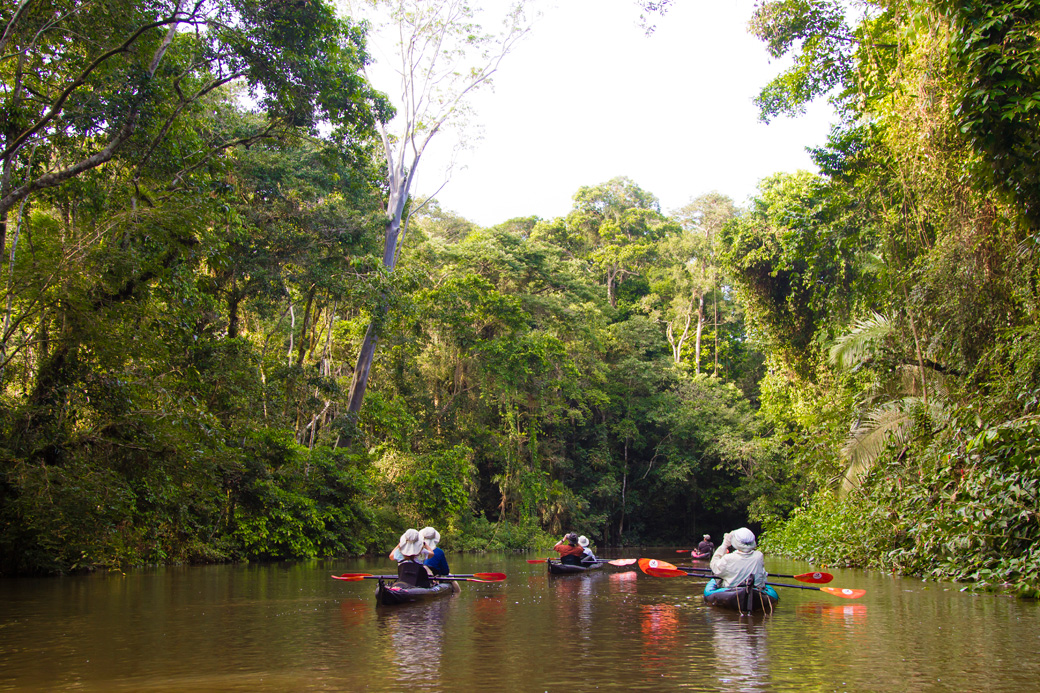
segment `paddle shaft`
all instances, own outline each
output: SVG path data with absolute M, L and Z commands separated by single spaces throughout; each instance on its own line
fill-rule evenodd
M 438 576 L 431 576 L 432 579 L 447 581 L 465 581 L 469 580 L 473 581 L 496 582 L 506 580 L 506 573 L 490 572 L 488 573 L 462 574 L 453 574 Z M 394 580 L 398 579 L 398 575 L 375 575 L 363 573 L 345 573 L 340 575 L 332 575 L 334 579 L 346 580 L 367 579 L 373 579 Z
M 789 578 L 809 582 L 818 582 L 823 583 L 830 582 L 833 578 L 832 574 L 817 571 L 812 573 L 808 573 L 797 575 L 768 573 L 772 577 Z M 695 572 L 701 574 L 712 574 L 711 569 L 692 566 L 687 566 L 677 565 L 676 569 L 683 570 L 688 573 Z
M 843 588 L 823 587 L 825 588 L 800 585 L 795 585 L 783 583 L 771 583 L 767 582 L 766 584 L 776 587 L 784 587 L 811 590 L 820 591 L 836 596 L 849 599 L 856 599 L 865 595 L 866 591 L 862 589 L 853 589 Z

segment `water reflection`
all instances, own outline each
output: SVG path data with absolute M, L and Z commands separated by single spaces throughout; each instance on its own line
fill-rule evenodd
M 867 606 L 863 604 L 835 604 L 813 603 L 802 603 L 795 608 L 795 612 L 798 617 L 804 619 L 813 619 L 823 622 L 839 622 L 848 625 L 865 621 L 867 614 Z
M 558 617 L 573 627 L 577 635 L 584 639 L 589 637 L 593 614 L 593 597 L 600 585 L 606 582 L 606 574 L 600 570 L 583 574 L 551 576 L 548 581 L 550 588 L 554 590 L 557 602 Z
M 390 677 L 401 685 L 401 691 L 409 685 L 418 685 L 428 680 L 440 680 L 445 626 L 453 611 L 453 596 L 435 598 L 430 602 L 400 605 L 392 607 L 380 607 L 376 609 L 377 628 L 388 660 Z
M 649 671 L 661 666 L 662 662 L 674 657 L 678 649 L 678 639 L 681 628 L 678 608 L 669 604 L 642 605 L 639 612 L 643 648 L 640 661 L 644 669 Z
M 628 570 L 620 572 L 609 574 L 609 586 L 612 593 L 635 594 L 638 590 L 638 575 L 636 571 L 632 570 Z
M 715 609 L 710 619 L 715 658 L 717 681 L 742 691 L 766 690 L 769 686 L 768 647 L 767 625 L 773 615 L 742 615 Z
M 377 560 L 285 565 L 223 566 L 53 580 L 0 580 L 0 691 L 123 691 L 251 693 L 329 691 L 463 691 L 497 689 L 528 691 L 646 690 L 747 691 L 875 691 L 889 693 L 973 690 L 979 687 L 979 661 L 1000 674 L 983 680 L 982 689 L 1007 693 L 1035 690 L 1040 676 L 1040 605 L 991 595 L 970 595 L 952 586 L 850 570 L 836 571 L 835 582 L 868 590 L 861 600 L 847 600 L 807 590 L 785 590 L 775 615 L 747 618 L 703 603 L 699 581 L 655 579 L 640 573 L 606 570 L 590 575 L 547 577 L 544 566 L 527 565 L 523 556 L 485 554 L 451 557 L 457 572 L 502 571 L 510 578 L 497 584 L 465 583 L 462 593 L 430 602 L 383 608 L 374 605 L 373 584 L 332 581 L 329 573 L 384 571 Z M 773 559 L 770 569 L 798 574 L 811 566 Z

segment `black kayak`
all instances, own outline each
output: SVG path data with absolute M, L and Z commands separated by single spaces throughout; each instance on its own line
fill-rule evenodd
M 576 565 L 564 563 L 550 559 L 547 560 L 548 572 L 551 575 L 583 574 L 591 570 L 595 570 L 602 567 L 603 563 L 592 563 L 584 565 Z
M 712 579 L 706 585 L 704 591 L 704 599 L 706 603 L 747 614 L 752 613 L 772 613 L 779 601 L 779 597 L 773 588 L 768 585 L 763 589 L 759 589 L 749 586 L 743 586 L 723 588 L 719 587 L 716 580 Z
M 376 592 L 376 600 L 378 605 L 390 606 L 426 600 L 444 596 L 452 593 L 453 589 L 450 582 L 437 583 L 428 588 L 416 587 L 407 583 L 399 581 L 388 583 L 383 580 L 379 580 Z

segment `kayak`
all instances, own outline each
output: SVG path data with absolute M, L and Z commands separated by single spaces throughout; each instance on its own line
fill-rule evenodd
M 551 559 L 547 560 L 548 572 L 551 575 L 583 574 L 591 570 L 595 570 L 601 568 L 604 563 L 594 563 L 586 565 L 576 565 L 563 563 Z
M 376 600 L 378 605 L 390 606 L 419 601 L 435 598 L 451 594 L 453 590 L 452 584 L 448 582 L 437 583 L 428 588 L 416 587 L 405 582 L 397 581 L 388 584 L 385 580 L 379 580 L 376 591 Z
M 758 589 L 748 586 L 731 587 L 725 588 L 719 587 L 716 580 L 712 579 L 706 585 L 704 591 L 704 599 L 706 603 L 744 613 L 772 613 L 780 599 L 773 587 L 768 585 L 763 589 Z
M 691 553 L 691 560 L 708 560 L 711 558 L 711 554 L 706 552 L 704 553 L 699 553 L 695 551 Z

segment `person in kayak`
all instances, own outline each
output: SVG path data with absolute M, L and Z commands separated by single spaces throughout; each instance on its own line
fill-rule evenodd
M 724 535 L 722 545 L 716 550 L 711 559 L 710 566 L 721 588 L 743 584 L 750 576 L 756 588 L 764 588 L 767 579 L 762 552 L 756 549 L 757 543 L 754 533 L 750 529 L 742 527 Z
M 575 533 L 568 533 L 553 547 L 561 556 L 560 562 L 564 564 L 582 566 L 581 559 L 584 554 L 584 549 L 578 543 L 578 535 Z
M 702 540 L 691 554 L 691 558 L 710 558 L 713 554 L 716 548 L 713 542 L 711 542 L 710 534 L 704 534 Z
M 434 576 L 450 574 L 450 570 L 445 553 L 438 545 L 441 538 L 439 532 L 434 528 L 430 526 L 421 529 L 420 534 L 425 544 L 425 549 L 429 554 L 423 564 L 430 569 Z
M 586 536 L 582 535 L 578 539 L 578 544 L 583 550 L 583 554 L 581 558 L 581 564 L 590 564 L 595 563 L 596 557 L 590 546 L 590 541 Z
M 422 564 L 427 555 L 424 542 L 417 529 L 409 528 L 401 535 L 399 543 L 389 554 L 389 558 L 398 562 L 398 582 L 404 583 L 411 586 L 427 588 L 432 586 L 430 579 L 431 571 Z

